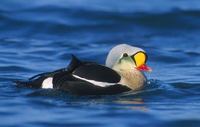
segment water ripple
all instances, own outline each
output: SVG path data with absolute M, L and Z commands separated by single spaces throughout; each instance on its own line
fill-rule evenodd
M 199 51 L 200 46 L 199 39 L 200 5 L 198 1 L 178 1 L 154 0 L 147 3 L 141 0 L 129 1 L 125 2 L 121 0 L 117 2 L 113 0 L 108 1 L 104 0 L 79 0 L 75 2 L 72 0 L 44 0 L 36 1 L 16 0 L 14 1 L 2 0 L 0 6 L 0 100 L 0 117 L 1 119 L 0 126 L 96 126 L 114 126 L 118 127 L 147 126 L 195 126 L 199 126 L 200 86 L 199 73 L 200 65 Z M 16 86 L 12 81 L 16 79 L 25 80 L 29 77 L 39 73 L 52 71 L 61 68 L 66 67 L 70 60 L 72 54 L 78 55 L 79 59 L 93 61 L 104 64 L 108 51 L 115 45 L 120 43 L 126 43 L 143 48 L 147 51 L 148 59 L 147 64 L 153 68 L 153 73 L 146 75 L 149 80 L 144 89 L 140 91 L 131 91 L 117 95 L 107 96 L 77 96 L 67 93 L 55 90 L 37 89 L 30 89 L 23 86 Z

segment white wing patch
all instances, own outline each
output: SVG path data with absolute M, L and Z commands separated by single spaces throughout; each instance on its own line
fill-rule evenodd
M 47 89 L 53 88 L 53 78 L 51 77 L 49 77 L 45 79 L 42 84 L 42 88 Z
M 104 87 L 115 85 L 118 83 L 111 83 L 105 82 L 101 82 L 93 80 L 86 79 L 78 76 L 77 75 L 73 75 L 74 77 L 88 82 L 93 84 L 97 86 Z

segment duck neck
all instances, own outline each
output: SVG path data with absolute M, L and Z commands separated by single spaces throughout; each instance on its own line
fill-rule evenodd
M 125 85 L 131 89 L 134 90 L 139 90 L 143 88 L 145 83 L 146 83 L 147 80 L 144 74 L 136 69 L 126 70 L 116 68 L 112 68 L 120 74 L 121 78 L 119 85 L 120 84 Z

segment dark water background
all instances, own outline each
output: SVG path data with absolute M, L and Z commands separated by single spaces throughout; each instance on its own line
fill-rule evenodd
M 96 127 L 100 126 L 111 127 L 153 127 L 157 126 L 168 127 L 200 127 L 200 65 L 200 0 L 91 0 L 1 0 L 0 3 L 0 126 L 19 127 L 24 127 L 43 126 L 50 127 L 54 126 L 69 127 Z M 94 61 L 104 64 L 106 55 L 110 48 L 117 44 L 122 42 L 143 48 L 148 52 L 149 58 L 148 64 L 154 69 L 153 73 L 147 75 L 149 82 L 146 89 L 137 93 L 132 92 L 124 94 L 112 96 L 99 96 L 79 97 L 51 90 L 37 90 L 25 88 L 18 88 L 11 81 L 14 79 L 25 79 L 36 74 L 43 72 L 50 71 L 67 66 L 70 58 L 69 54 L 74 53 L 81 59 Z

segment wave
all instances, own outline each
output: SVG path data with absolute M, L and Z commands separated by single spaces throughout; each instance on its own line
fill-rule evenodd
M 177 9 L 159 13 L 155 12 L 110 12 L 99 10 L 91 10 L 76 8 L 68 8 L 53 6 L 42 6 L 40 7 L 36 7 L 34 8 L 21 10 L 12 12 L 13 11 L 0 11 L 0 17 L 1 21 L 0 26 L 1 30 L 6 31 L 15 31 L 19 29 L 23 31 L 27 34 L 31 34 L 41 32 L 46 32 L 50 34 L 54 34 L 55 33 L 60 34 L 77 31 L 90 31 L 97 30 L 102 31 L 107 28 L 115 29 L 116 28 L 121 29 L 129 27 L 139 27 L 157 30 L 197 30 L 200 28 L 199 21 L 200 14 L 200 10 L 179 10 Z

